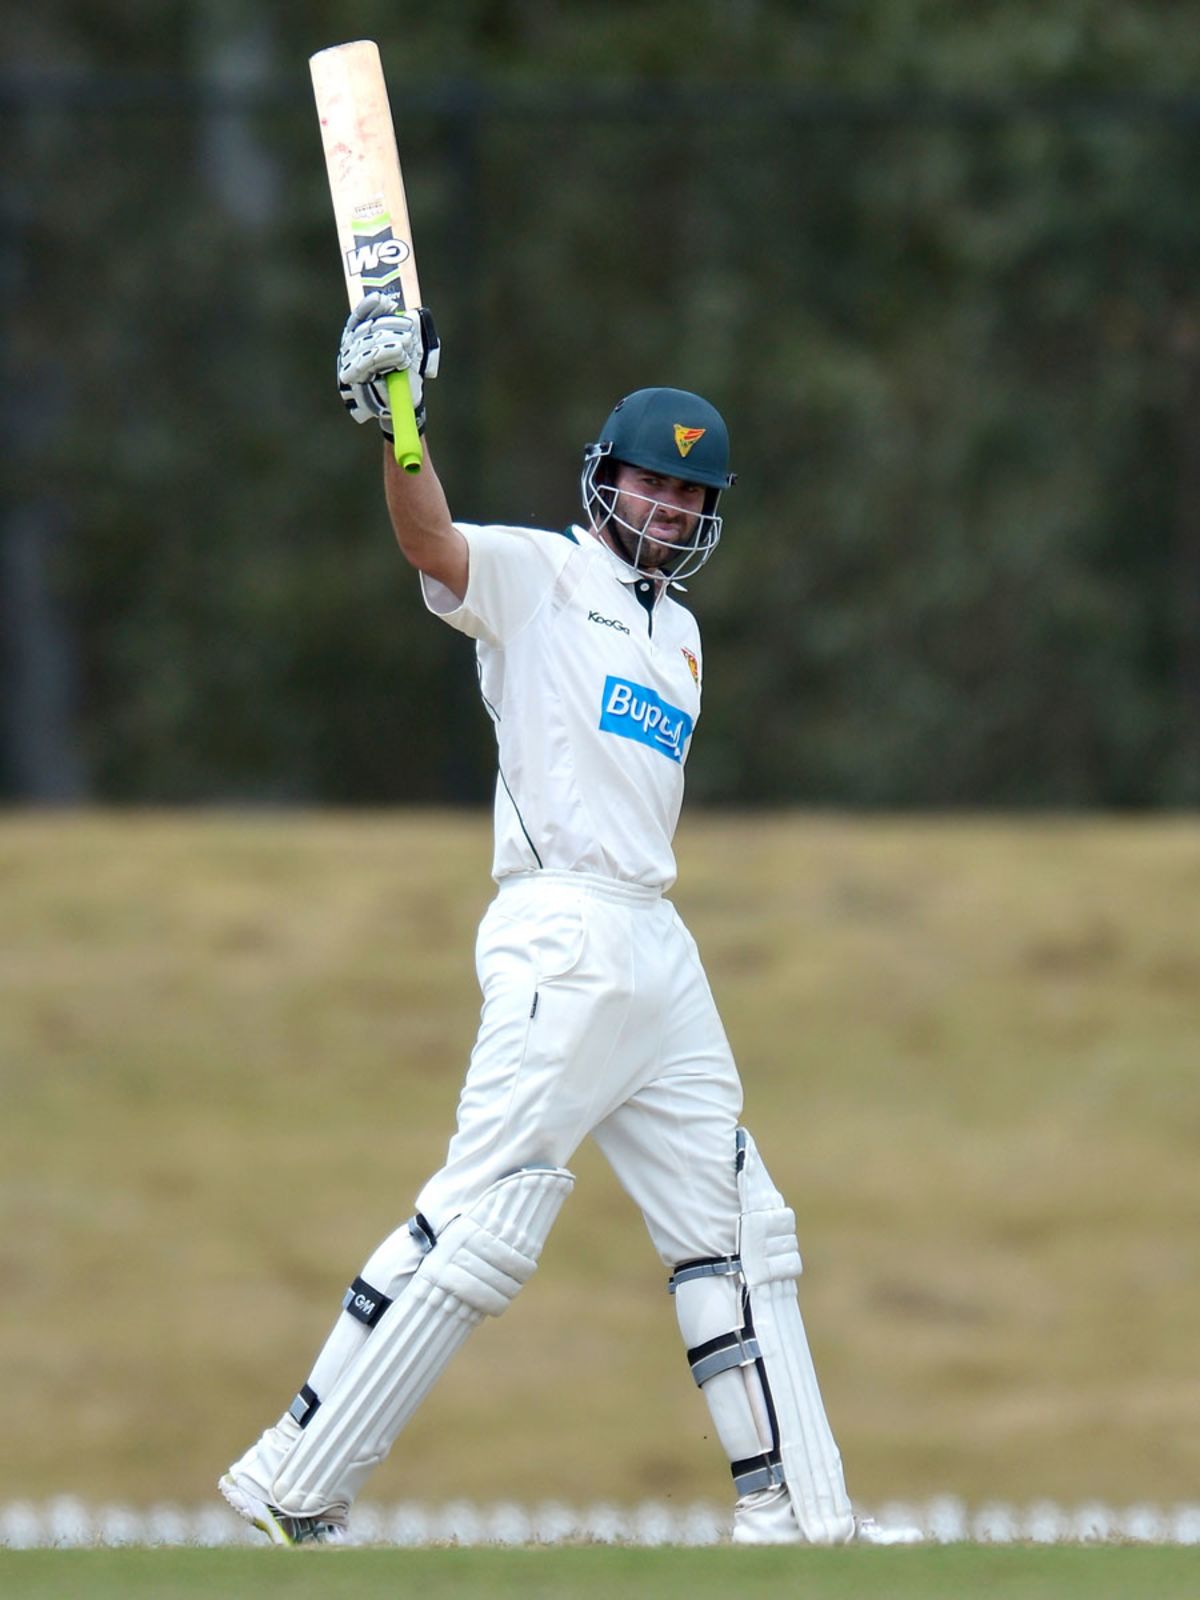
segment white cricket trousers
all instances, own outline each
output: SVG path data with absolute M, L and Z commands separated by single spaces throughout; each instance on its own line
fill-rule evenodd
M 695 944 L 672 905 L 655 890 L 571 872 L 542 871 L 504 879 L 479 928 L 475 963 L 483 999 L 481 1021 L 444 1166 L 423 1188 L 416 1206 L 436 1231 L 499 1178 L 524 1166 L 565 1166 L 588 1133 L 594 1137 L 622 1185 L 641 1210 L 653 1243 L 664 1264 L 736 1252 L 739 1207 L 735 1173 L 735 1133 L 742 1104 L 741 1082 Z

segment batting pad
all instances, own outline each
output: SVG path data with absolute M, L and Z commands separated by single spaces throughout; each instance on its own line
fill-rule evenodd
M 522 1169 L 492 1184 L 470 1207 L 447 1224 L 420 1266 L 340 1376 L 285 1461 L 272 1486 L 273 1504 L 291 1515 L 308 1516 L 351 1503 L 371 1469 L 381 1461 L 455 1353 L 484 1316 L 500 1316 L 534 1272 L 545 1240 L 575 1180 L 565 1168 Z
M 677 1317 L 694 1380 L 705 1397 L 720 1443 L 736 1471 L 735 1482 L 740 1494 L 783 1483 L 782 1465 L 773 1454 L 775 1443 L 774 1429 L 759 1371 L 761 1348 L 743 1320 L 743 1294 L 739 1262 L 728 1258 L 736 1273 L 698 1272 L 671 1279 Z
M 786 1483 L 801 1533 L 813 1544 L 833 1544 L 848 1541 L 854 1535 L 854 1517 L 845 1485 L 840 1454 L 827 1419 L 798 1303 L 796 1281 L 802 1270 L 793 1214 L 774 1185 L 748 1132 L 738 1129 L 738 1181 L 741 1210 L 739 1255 L 778 1436 L 778 1447 Z

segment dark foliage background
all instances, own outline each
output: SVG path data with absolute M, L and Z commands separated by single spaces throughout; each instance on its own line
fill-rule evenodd
M 703 390 L 729 417 L 738 473 L 721 554 L 691 589 L 708 655 L 704 725 L 688 770 L 692 794 L 713 801 L 891 806 L 1194 806 L 1200 799 L 1200 37 L 1192 9 L 1167 3 L 697 0 L 686 3 L 472 3 L 427 9 L 415 28 L 390 3 L 55 3 L 7 15 L 0 89 L 4 470 L 0 554 L 4 793 L 12 800 L 474 802 L 491 788 L 491 737 L 464 642 L 426 617 L 386 527 L 374 439 L 344 420 L 330 377 L 344 304 L 305 57 L 340 38 L 378 37 L 390 80 L 425 288 L 445 338 L 444 374 L 431 391 L 431 440 L 455 511 L 464 518 L 563 525 L 575 515 L 578 456 L 619 393 L 652 382 Z

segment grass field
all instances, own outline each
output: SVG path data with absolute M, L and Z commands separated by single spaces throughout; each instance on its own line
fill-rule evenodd
M 953 1546 L 919 1551 L 642 1550 L 593 1548 L 513 1551 L 125 1551 L 0 1553 L 0 1591 L 23 1600 L 102 1600 L 190 1600 L 194 1597 L 246 1595 L 259 1600 L 389 1600 L 418 1593 L 425 1600 L 506 1600 L 612 1600 L 613 1596 L 653 1595 L 654 1600 L 726 1600 L 737 1597 L 801 1595 L 807 1600 L 963 1600 L 980 1595 L 996 1600 L 1170 1600 L 1196 1593 L 1197 1553 L 1176 1549 L 1005 1549 Z
M 1195 821 L 947 821 L 696 815 L 681 829 L 678 904 L 698 936 L 747 1085 L 746 1120 L 800 1218 L 806 1316 L 852 1490 L 868 1505 L 949 1492 L 969 1501 L 1177 1502 L 1200 1483 L 1200 1161 L 1200 830 Z M 10 1313 L 0 1324 L 0 1367 L 8 1376 L 0 1498 L 203 1502 L 218 1471 L 296 1391 L 347 1283 L 441 1156 L 479 1006 L 469 952 L 488 893 L 489 825 L 481 816 L 10 815 L 0 823 L 0 1096 L 0 1281 Z M 586 1146 L 574 1164 L 580 1179 L 534 1282 L 506 1318 L 481 1330 L 370 1487 L 375 1500 L 725 1500 L 726 1472 L 681 1355 L 661 1271 L 629 1202 Z M 414 1573 L 416 1557 L 345 1552 L 367 1572 Z M 145 1556 L 183 1574 L 253 1553 Z M 70 1571 L 74 1556 L 28 1553 L 24 1572 Z

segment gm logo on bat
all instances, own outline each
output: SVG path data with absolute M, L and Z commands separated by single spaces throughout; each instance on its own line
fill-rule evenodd
M 346 272 L 355 276 L 375 275 L 382 269 L 397 267 L 411 256 L 410 246 L 401 239 L 385 238 L 365 243 L 345 252 Z
M 685 711 L 666 702 L 651 689 L 609 674 L 605 679 L 599 728 L 646 745 L 682 765 L 684 748 L 693 728 L 693 720 Z

